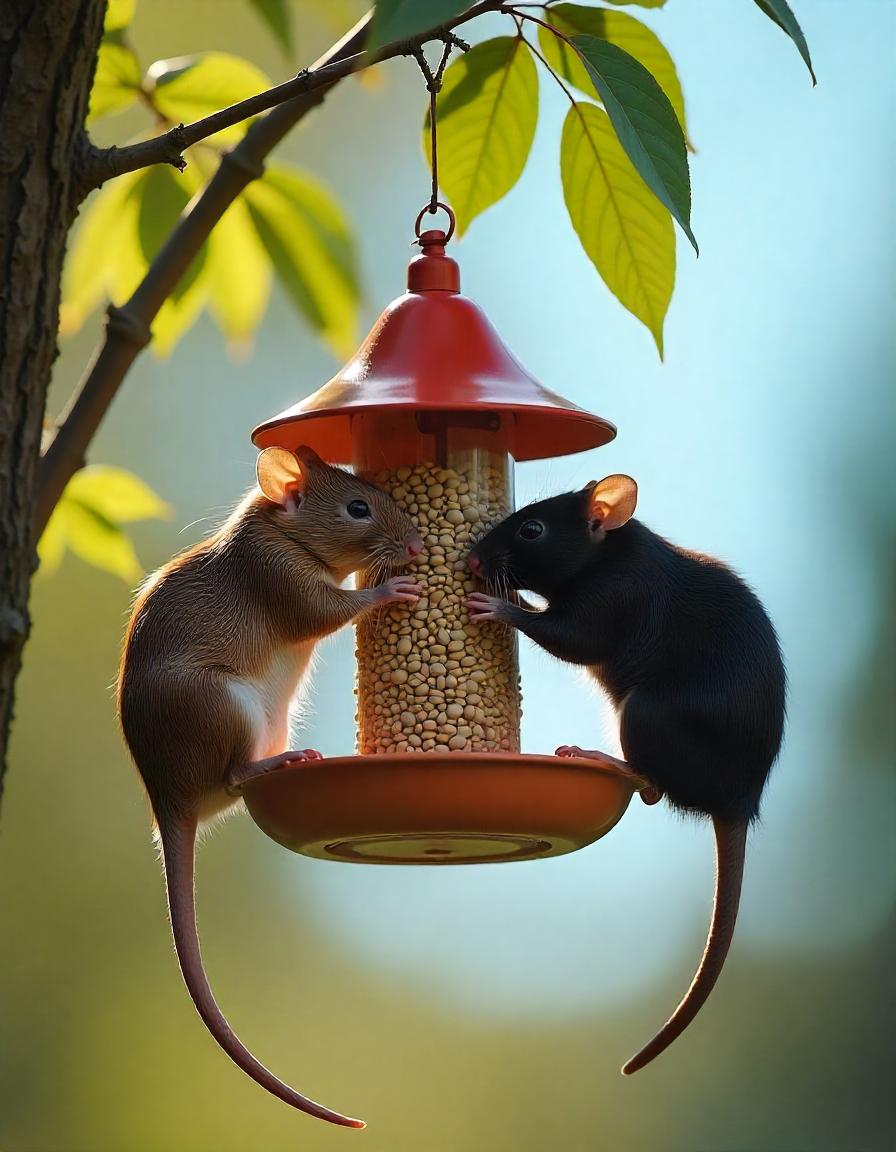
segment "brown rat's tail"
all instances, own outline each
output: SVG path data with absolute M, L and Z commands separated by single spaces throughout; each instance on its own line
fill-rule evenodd
M 197 827 L 196 819 L 183 820 L 169 819 L 159 823 L 170 915 L 175 946 L 184 981 L 202 1020 L 215 1040 L 236 1065 L 270 1093 L 307 1114 L 340 1125 L 355 1128 L 365 1128 L 364 1122 L 332 1111 L 303 1096 L 277 1078 L 246 1049 L 233 1032 L 213 997 L 202 962 L 196 924 L 194 890 L 195 843 Z
M 722 970 L 733 937 L 738 911 L 743 876 L 747 833 L 747 823 L 724 823 L 714 817 L 713 822 L 716 844 L 716 880 L 714 904 L 709 934 L 701 962 L 688 991 L 668 1021 L 652 1040 L 622 1067 L 623 1075 L 631 1075 L 644 1067 L 664 1051 L 691 1023 L 709 996 Z

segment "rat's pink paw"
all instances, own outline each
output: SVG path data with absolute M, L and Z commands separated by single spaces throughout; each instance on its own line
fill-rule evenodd
M 275 768 L 285 768 L 291 766 L 292 764 L 305 762 L 313 760 L 322 760 L 323 756 L 320 752 L 314 749 L 305 749 L 301 750 L 291 750 L 284 753 L 279 764 Z
M 587 758 L 587 754 L 583 751 L 581 747 L 576 745 L 565 745 L 557 748 L 555 754 L 560 757 L 571 758 Z
M 469 611 L 471 622 L 478 623 L 490 621 L 499 621 L 503 619 L 506 606 L 505 602 L 496 597 L 480 592 L 472 592 L 466 599 L 465 604 Z
M 405 574 L 394 576 L 381 585 L 377 589 L 381 603 L 398 603 L 407 602 L 412 604 L 416 603 L 422 593 L 423 589 L 413 576 Z

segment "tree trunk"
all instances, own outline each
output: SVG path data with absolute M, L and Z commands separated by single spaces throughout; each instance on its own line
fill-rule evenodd
M 13 710 L 14 686 L 29 628 L 28 599 L 35 558 L 32 524 L 37 469 L 47 389 L 55 356 L 61 271 L 67 236 L 81 199 L 77 175 L 86 147 L 84 124 L 106 4 L 104 0 L 0 0 L 0 796 L 2 791 Z

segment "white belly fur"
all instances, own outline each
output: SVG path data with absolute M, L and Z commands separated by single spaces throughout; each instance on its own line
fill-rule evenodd
M 277 755 L 287 750 L 289 746 L 290 718 L 299 688 L 307 671 L 314 649 L 313 641 L 277 651 L 261 675 L 255 678 L 232 681 L 231 691 L 238 705 L 250 724 L 253 734 L 252 760 L 258 760 Z

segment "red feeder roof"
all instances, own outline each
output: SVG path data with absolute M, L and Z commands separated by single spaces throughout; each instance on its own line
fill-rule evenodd
M 320 390 L 256 428 L 251 438 L 258 447 L 280 446 L 292 449 L 306 443 L 332 463 L 350 463 L 352 456 L 350 417 L 357 412 L 385 409 L 450 412 L 485 411 L 512 415 L 508 449 L 516 460 L 524 461 L 565 455 L 601 446 L 616 437 L 615 425 L 582 409 L 541 385 L 512 355 L 480 308 L 460 293 L 457 262 L 444 254 L 445 233 L 433 230 L 419 237 L 423 251 L 408 266 L 408 292 L 387 307 L 351 361 Z

